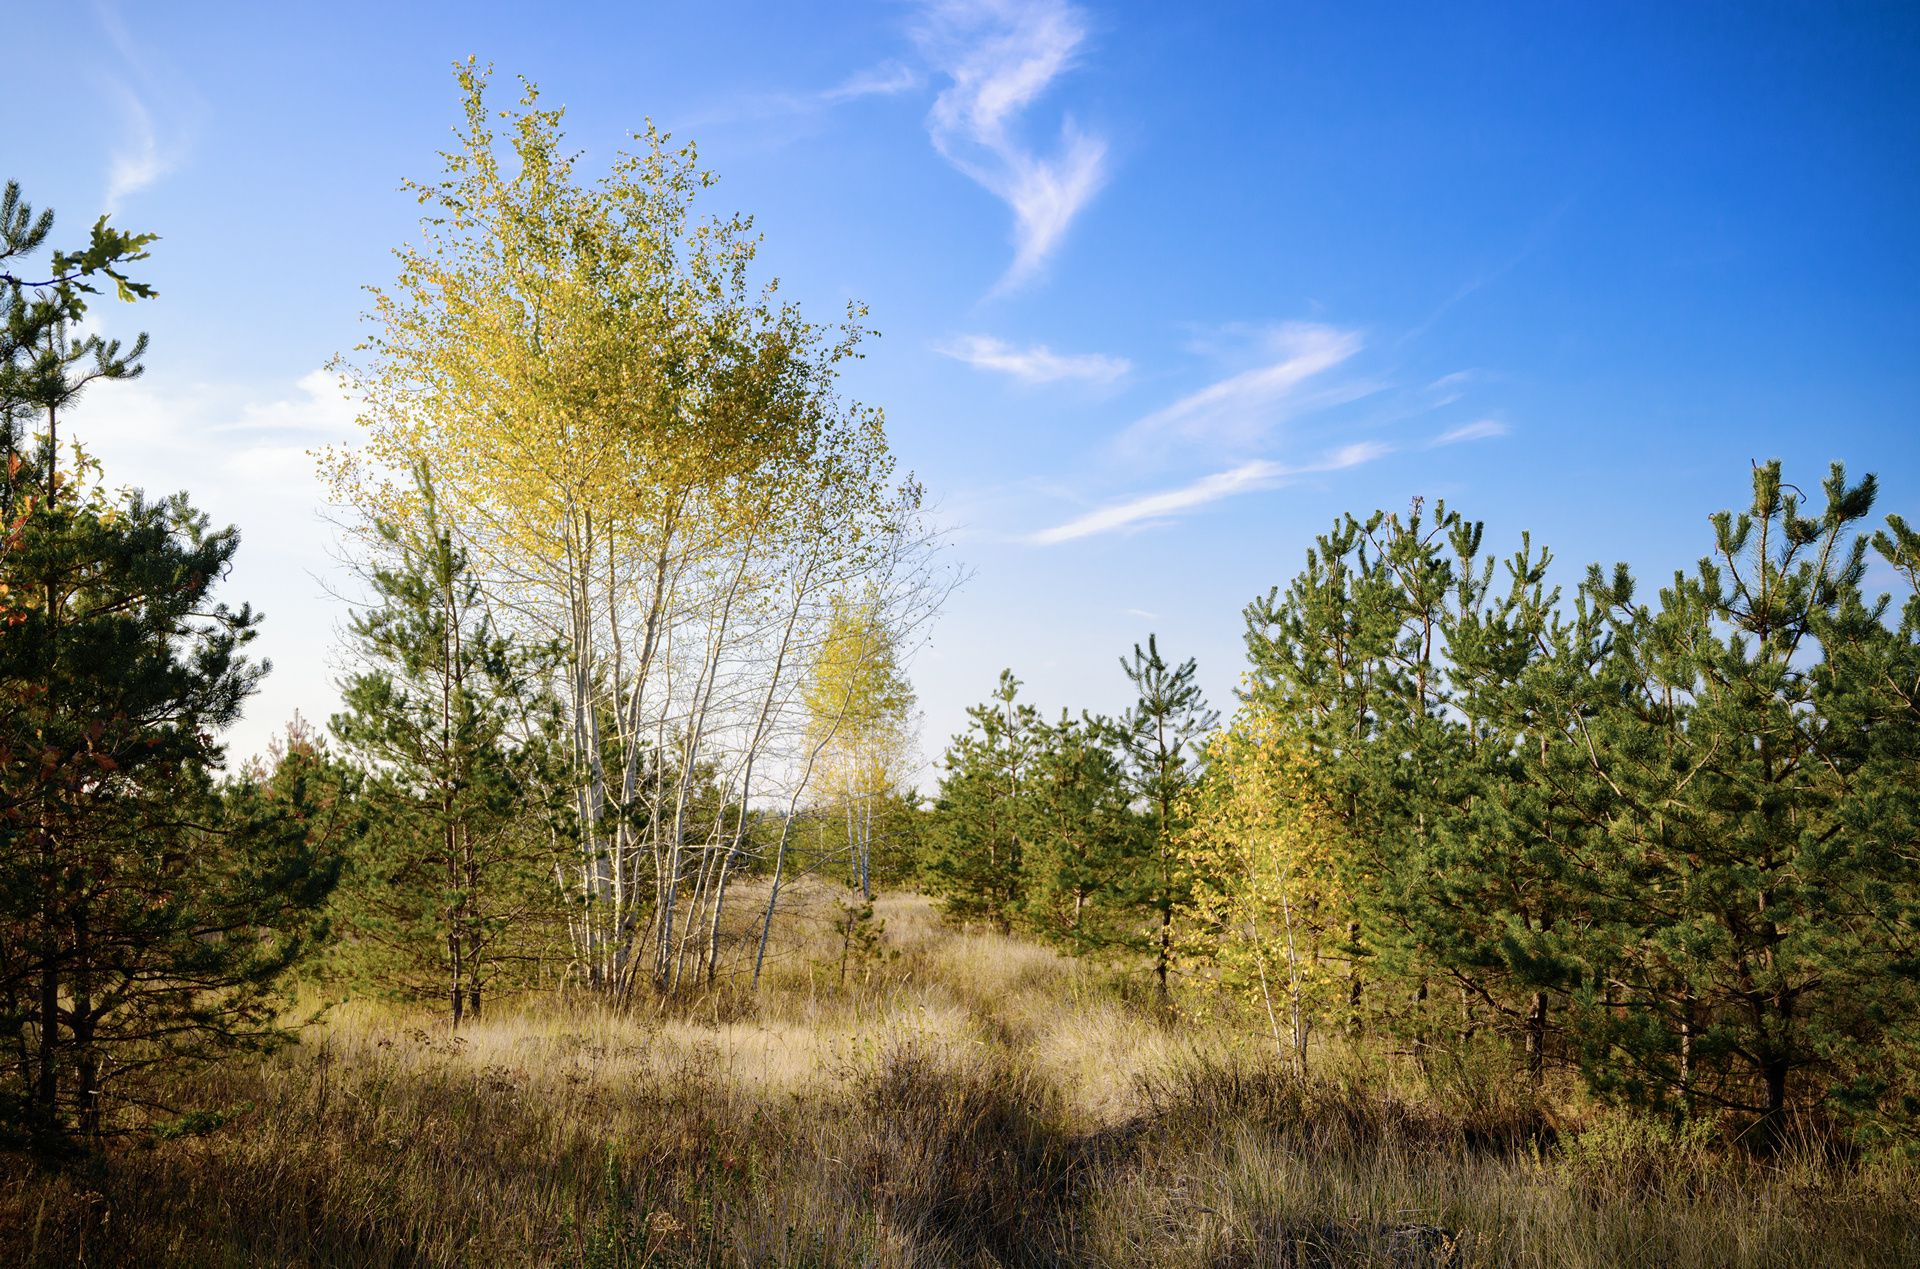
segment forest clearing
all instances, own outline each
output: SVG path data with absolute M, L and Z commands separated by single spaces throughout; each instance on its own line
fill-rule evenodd
M 1878 10 L 1808 18 L 1669 6 L 1634 22 L 1584 8 L 1488 33 L 1474 15 L 1259 6 L 1239 29 L 1171 6 L 946 0 L 847 9 L 749 5 L 737 66 L 705 6 L 381 13 L 235 27 L 192 13 L 153 30 L 223 103 L 206 112 L 103 0 L 78 17 L 38 7 L 35 38 L 118 66 L 76 109 L 125 115 L 99 191 L 47 137 L 12 131 L 0 199 L 0 1266 L 1107 1269 L 1915 1266 L 1920 1259 L 1920 408 L 1910 224 L 1920 213 L 1920 18 Z M 561 65 L 577 107 L 465 51 L 422 72 L 394 27 L 439 47 L 456 28 Z M 1102 198 L 1122 207 L 1064 287 L 1072 223 Z M 940 182 L 977 187 L 1012 216 L 1003 245 Z M 434 95 L 355 90 L 382 57 Z M 1085 82 L 1084 116 L 1039 104 L 1057 81 Z M 218 199 L 170 173 L 196 161 L 223 174 Z M 1136 144 L 1180 180 L 1130 178 Z

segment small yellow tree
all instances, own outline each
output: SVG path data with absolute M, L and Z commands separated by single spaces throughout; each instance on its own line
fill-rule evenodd
M 912 744 L 914 692 L 898 663 L 897 638 L 876 602 L 834 597 L 825 636 L 815 656 L 805 698 L 810 736 L 820 748 L 818 786 L 823 809 L 837 809 L 845 818 L 851 871 L 865 898 L 871 898 L 876 811 L 883 800 L 906 784 Z
M 1181 840 L 1182 864 L 1191 871 L 1191 898 L 1176 933 L 1176 951 L 1208 994 L 1235 1008 L 1250 1008 L 1265 1019 L 1278 1050 L 1304 1076 L 1308 1036 L 1314 1020 L 1335 1006 L 1346 966 L 1339 941 L 1347 910 L 1336 870 L 1340 825 L 1316 779 L 1311 755 L 1269 710 L 1250 704 L 1206 746 L 1206 773 L 1188 797 L 1189 828 Z

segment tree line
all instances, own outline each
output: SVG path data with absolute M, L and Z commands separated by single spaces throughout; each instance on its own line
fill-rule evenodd
M 1299 1070 L 1313 1031 L 1388 1036 L 1425 1061 L 1492 1045 L 1537 1079 L 1551 1064 L 1573 1069 L 1599 1094 L 1663 1113 L 1736 1115 L 1772 1134 L 1807 1115 L 1863 1133 L 1911 1131 L 1919 1105 L 1920 889 L 1915 833 L 1920 791 L 1920 536 L 1897 514 L 1871 525 L 1876 480 L 1851 481 L 1838 464 L 1811 497 L 1771 463 L 1755 466 L 1749 505 L 1708 516 L 1707 554 L 1648 597 L 1627 565 L 1591 568 L 1570 596 L 1549 582 L 1551 555 L 1525 536 L 1505 558 L 1485 549 L 1483 525 L 1444 505 L 1343 519 L 1310 548 L 1302 572 L 1246 607 L 1247 676 L 1231 723 L 1212 733 L 1186 664 L 1170 675 L 1152 642 L 1125 666 L 1142 697 L 1124 718 L 1041 721 L 1008 674 L 946 753 L 926 870 L 956 916 L 1022 925 L 1075 947 L 1134 946 L 1153 951 L 1161 984 L 1171 963 L 1205 996 L 1246 1008 Z M 1898 596 L 1868 587 L 1875 567 Z

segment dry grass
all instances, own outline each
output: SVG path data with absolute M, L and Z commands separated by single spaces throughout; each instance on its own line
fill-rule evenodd
M 48 1176 L 11 1160 L 0 1174 L 0 1245 L 18 1265 L 1178 1265 L 1794 1266 L 1920 1264 L 1919 1169 L 1895 1158 L 1837 1164 L 1806 1152 L 1762 1165 L 1703 1137 L 1682 1139 L 1560 1099 L 1548 1106 L 1497 1073 L 1409 1071 L 1372 1052 L 1322 1049 L 1315 1061 L 1329 1076 L 1302 1083 L 1272 1066 L 1258 1042 L 1133 1005 L 1098 972 L 1016 939 L 944 928 L 924 898 L 884 898 L 887 955 L 842 969 L 828 892 L 818 888 L 755 1002 L 730 985 L 689 1016 L 622 1016 L 545 1006 L 488 1018 L 452 1039 L 423 1019 L 368 1006 L 343 1006 L 292 1049 L 195 1076 L 184 1097 L 232 1111 L 220 1130 L 121 1151 L 93 1172 Z

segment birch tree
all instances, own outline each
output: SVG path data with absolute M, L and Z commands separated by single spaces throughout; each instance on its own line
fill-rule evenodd
M 1277 1050 L 1299 1075 L 1306 1072 L 1308 1041 L 1315 1021 L 1329 1013 L 1343 993 L 1346 967 L 1339 945 L 1350 907 L 1340 883 L 1338 819 L 1305 748 L 1283 720 L 1253 704 L 1207 744 L 1205 775 L 1183 802 L 1190 823 L 1180 840 L 1180 865 L 1191 880 L 1177 944 L 1183 960 L 1197 969 L 1202 987 L 1253 1009 L 1265 1021 Z
M 828 629 L 814 660 L 805 700 L 811 736 L 822 745 L 820 810 L 844 822 L 850 873 L 865 900 L 872 897 L 872 857 L 877 818 L 885 799 L 904 785 L 911 754 L 913 691 L 898 663 L 895 637 L 871 602 L 837 598 L 830 606 Z
M 751 275 L 759 243 L 746 217 L 697 217 L 696 203 L 715 178 L 651 126 L 595 180 L 563 149 L 562 112 L 545 108 L 530 83 L 515 110 L 489 108 L 487 74 L 469 64 L 458 69 L 464 115 L 439 180 L 409 185 L 425 209 L 417 242 L 399 248 L 396 282 L 373 291 L 370 335 L 343 376 L 365 402 L 360 445 L 321 456 L 340 496 L 370 515 L 403 518 L 415 509 L 397 473 L 428 464 L 446 516 L 513 632 L 562 647 L 576 859 L 556 877 L 570 898 L 578 980 L 618 1000 L 645 984 L 668 994 L 713 973 L 730 868 L 746 846 L 750 805 L 790 800 L 811 771 L 798 683 L 830 621 L 833 596 L 864 585 L 885 591 L 917 569 L 919 487 L 896 476 L 880 412 L 842 400 L 837 378 L 866 335 L 858 305 L 838 325 L 819 326 Z

